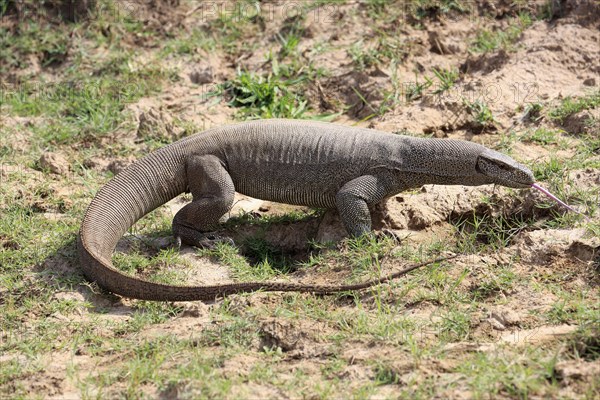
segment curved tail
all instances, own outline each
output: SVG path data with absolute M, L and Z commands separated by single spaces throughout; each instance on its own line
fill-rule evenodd
M 231 294 L 256 291 L 261 290 L 311 292 L 319 294 L 329 294 L 342 291 L 361 290 L 390 280 L 422 266 L 452 258 L 447 257 L 411 266 L 388 276 L 353 285 L 310 285 L 276 282 L 254 282 L 204 286 L 184 286 L 168 285 L 151 282 L 123 274 L 112 265 L 111 257 L 118 241 L 127 230 L 141 217 L 185 191 L 187 186 L 185 166 L 186 148 L 193 139 L 189 138 L 159 150 L 138 161 L 120 173 L 97 193 L 87 210 L 83 220 L 78 238 L 78 249 L 84 274 L 89 280 L 97 282 L 100 286 L 114 293 L 127 297 L 148 300 L 171 301 L 211 300 Z

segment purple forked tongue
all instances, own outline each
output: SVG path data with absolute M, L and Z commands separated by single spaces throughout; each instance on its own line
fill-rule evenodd
M 589 221 L 590 219 L 589 217 L 570 206 L 559 199 L 554 195 L 547 190 L 537 184 L 533 183 L 532 187 L 540 191 L 550 198 L 571 211 L 572 211 L 579 214 L 583 216 Z

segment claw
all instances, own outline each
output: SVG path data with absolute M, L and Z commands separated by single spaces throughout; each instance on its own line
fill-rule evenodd
M 401 238 L 397 233 L 392 230 L 383 228 L 381 231 L 375 232 L 375 235 L 377 239 L 387 238 L 391 238 L 395 243 L 400 244 L 407 237 Z
M 234 246 L 235 244 L 231 238 L 223 236 L 218 235 L 214 233 L 203 234 L 202 237 L 198 237 L 196 242 L 194 245 L 201 248 L 214 249 L 218 243 L 225 243 Z

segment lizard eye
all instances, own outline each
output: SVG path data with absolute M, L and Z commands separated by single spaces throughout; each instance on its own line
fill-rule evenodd
M 511 166 L 506 164 L 499 160 L 491 160 L 484 157 L 480 157 L 477 161 L 476 168 L 477 172 L 487 176 L 497 178 L 511 175 L 515 172 L 515 168 Z

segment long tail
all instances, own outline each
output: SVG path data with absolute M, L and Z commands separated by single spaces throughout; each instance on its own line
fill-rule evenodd
M 135 222 L 148 213 L 182 193 L 186 190 L 185 156 L 189 147 L 197 146 L 200 137 L 196 136 L 173 144 L 153 153 L 133 164 L 118 175 L 98 192 L 88 208 L 82 223 L 78 239 L 78 246 L 82 268 L 85 276 L 111 292 L 127 297 L 147 300 L 172 301 L 213 300 L 230 294 L 256 291 L 260 290 L 310 292 L 318 294 L 330 294 L 341 291 L 360 290 L 388 281 L 423 266 L 451 258 L 447 257 L 413 265 L 393 274 L 362 283 L 349 285 L 310 285 L 275 282 L 254 282 L 204 286 L 184 286 L 168 285 L 151 282 L 126 275 L 114 267 L 111 261 L 111 257 L 118 241 L 122 236 Z

